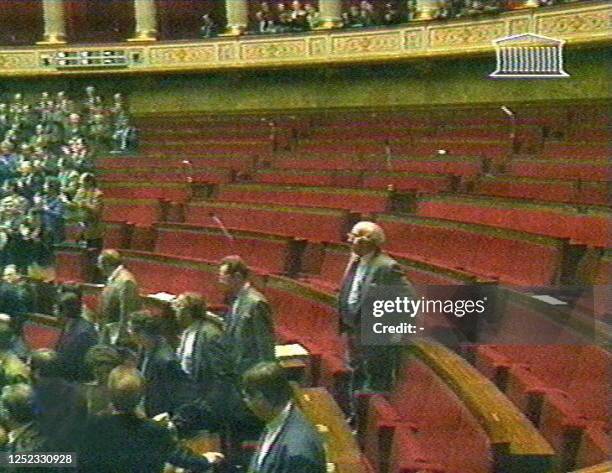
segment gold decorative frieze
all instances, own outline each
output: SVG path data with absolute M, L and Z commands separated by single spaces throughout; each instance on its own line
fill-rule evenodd
M 425 47 L 426 32 L 424 27 L 417 29 L 408 29 L 404 31 L 404 48 L 408 50 L 421 49 Z
M 396 52 L 401 50 L 401 34 L 398 30 L 393 32 L 364 34 L 360 35 L 340 35 L 332 36 L 332 54 L 352 54 L 375 53 L 387 53 Z
M 509 20 L 509 26 L 508 35 L 514 35 L 518 34 L 529 33 L 531 25 L 530 24 L 530 17 L 520 17 L 514 18 Z
M 327 36 L 319 36 L 310 39 L 309 43 L 310 49 L 310 56 L 314 57 L 323 56 L 329 53 L 328 49 L 328 45 Z
M 228 44 L 220 43 L 218 45 L 218 57 L 219 61 L 225 62 L 230 61 L 234 61 L 238 60 L 239 56 L 238 44 L 235 42 L 231 43 L 226 43 Z
M 255 61 L 275 59 L 298 59 L 307 55 L 308 47 L 305 39 L 302 38 L 298 40 L 291 40 L 285 41 L 271 40 L 263 42 L 246 42 L 241 45 L 241 58 L 247 61 Z
M 127 64 L 122 68 L 59 70 L 49 58 L 62 51 L 63 46 L 15 48 L 0 49 L 0 76 L 24 76 L 70 74 L 120 74 L 132 71 L 147 72 L 209 71 L 240 67 L 252 67 L 343 64 L 360 62 L 446 56 L 466 56 L 473 53 L 494 52 L 494 40 L 510 35 L 534 33 L 566 41 L 569 47 L 576 44 L 612 42 L 610 23 L 612 4 L 603 2 L 593 3 L 570 3 L 550 8 L 536 8 L 505 13 L 487 18 L 447 21 L 412 22 L 391 29 L 321 30 L 302 35 L 221 37 L 210 41 L 202 40 L 187 43 L 157 42 L 137 46 L 127 42 L 111 46 L 114 51 L 125 52 Z M 74 52 L 107 49 L 105 45 L 90 46 L 68 45 L 65 49 Z
M 29 69 L 36 69 L 39 65 L 36 52 L 31 51 L 29 52 L 6 52 L 0 54 L 0 70 Z
M 176 65 L 206 63 L 216 60 L 215 49 L 213 45 L 201 45 L 198 46 L 164 47 L 152 47 L 150 50 L 150 58 L 151 64 L 168 65 Z
M 459 47 L 490 46 L 493 40 L 503 37 L 507 34 L 507 29 L 506 22 L 501 20 L 492 22 L 433 28 L 430 31 L 429 44 L 431 48 Z
M 611 33 L 611 12 L 609 7 L 598 11 L 577 12 L 572 15 L 568 15 L 567 12 L 542 16 L 536 19 L 536 32 L 540 34 L 558 37 L 559 36 L 569 36 L 579 34 Z

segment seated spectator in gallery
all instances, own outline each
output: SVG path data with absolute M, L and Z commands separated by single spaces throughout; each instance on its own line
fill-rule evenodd
M 320 13 L 318 9 L 311 3 L 304 3 L 304 9 L 307 14 L 307 20 L 309 29 L 315 29 L 319 27 L 321 23 Z
M 291 16 L 292 30 L 297 32 L 301 31 L 305 31 L 308 27 L 308 13 L 302 6 L 301 2 L 298 0 L 294 0 L 291 5 Z
M 211 38 L 217 36 L 218 29 L 217 25 L 209 13 L 207 13 L 202 16 L 201 21 L 200 34 L 202 38 Z
M 85 356 L 89 349 L 97 343 L 98 335 L 95 326 L 89 321 L 82 317 L 82 303 L 80 297 L 73 292 L 64 292 L 59 296 L 58 307 L 58 315 L 66 321 L 56 347 L 58 362 L 65 378 L 72 381 L 83 381 L 89 376 L 84 362 Z
M 285 3 L 279 2 L 276 6 L 276 17 L 274 21 L 276 26 L 275 27 L 275 31 L 278 33 L 283 33 L 290 32 L 292 28 L 292 15 L 290 11 L 286 7 Z
M 392 3 L 386 3 L 384 7 L 383 16 L 383 25 L 395 25 L 401 23 L 401 17 L 399 9 Z
M 97 183 L 93 174 L 86 173 L 81 176 L 79 183 L 79 187 L 74 198 L 69 206 L 74 215 L 74 219 L 78 222 L 82 229 L 80 237 L 80 241 L 84 242 L 87 248 L 98 249 L 102 249 L 102 241 L 104 230 L 104 226 L 102 220 L 102 191 L 97 187 Z
M 261 34 L 271 33 L 275 32 L 275 28 L 274 15 L 272 11 L 268 2 L 261 2 L 258 9 L 255 13 L 255 18 L 257 22 L 257 32 Z

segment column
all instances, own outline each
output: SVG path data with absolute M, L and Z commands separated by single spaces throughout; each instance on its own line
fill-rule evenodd
M 318 29 L 330 29 L 342 26 L 342 4 L 341 0 L 319 0 L 320 24 Z
M 440 5 L 438 0 L 416 0 L 416 20 L 421 20 L 425 21 L 434 19 L 438 10 L 440 9 Z
M 247 30 L 248 22 L 248 5 L 247 0 L 225 0 L 227 24 L 225 35 L 232 36 L 237 36 L 242 34 Z
M 61 44 L 66 43 L 65 5 L 63 0 L 43 0 L 44 32 L 43 40 L 37 44 Z
M 158 32 L 157 29 L 157 12 L 155 0 L 134 0 L 135 21 L 136 25 L 135 30 L 134 37 L 127 40 L 129 41 L 156 41 Z

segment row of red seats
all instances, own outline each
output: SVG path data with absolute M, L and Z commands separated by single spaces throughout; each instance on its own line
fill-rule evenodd
M 390 251 L 411 259 L 420 260 L 453 269 L 458 269 L 488 278 L 496 279 L 504 283 L 521 286 L 541 286 L 554 285 L 558 282 L 564 250 L 564 242 L 555 239 L 529 235 L 522 233 L 479 226 L 417 217 L 395 217 L 381 215 L 376 219 L 386 232 L 388 243 L 387 247 Z
M 481 158 L 473 157 L 452 156 L 440 155 L 432 153 L 427 158 L 410 155 L 404 156 L 393 154 L 388 158 L 382 149 L 378 154 L 369 156 L 351 155 L 308 156 L 296 155 L 290 158 L 284 157 L 274 159 L 272 167 L 280 172 L 287 169 L 299 171 L 306 170 L 322 170 L 330 171 L 345 170 L 356 171 L 409 172 L 413 173 L 475 176 L 482 172 L 483 162 Z
M 605 182 L 609 181 L 609 165 L 606 161 L 558 160 L 515 159 L 509 163 L 507 172 L 512 176 L 523 177 L 529 177 L 549 179 L 577 180 Z
M 106 199 L 163 199 L 176 202 L 184 203 L 191 199 L 192 195 L 192 187 L 186 183 L 141 182 L 123 182 L 109 183 L 107 182 L 102 184 L 101 188 Z
M 555 202 L 591 205 L 606 205 L 608 201 L 608 194 L 607 183 L 599 182 L 585 182 L 558 180 L 546 180 L 534 178 L 522 178 L 497 176 L 495 177 L 481 177 L 475 182 L 472 192 L 477 194 L 501 197 L 510 197 L 520 199 L 530 199 Z
M 353 188 L 361 187 L 375 189 L 387 189 L 391 186 L 396 190 L 412 190 L 424 192 L 441 192 L 450 191 L 453 185 L 453 179 L 447 175 L 443 175 L 396 172 L 381 172 L 363 173 L 359 171 L 308 170 L 263 170 L 254 173 L 253 180 L 260 183 L 271 184 L 281 184 L 307 186 L 329 186 Z
M 571 207 L 548 204 L 522 204 L 515 201 L 501 199 L 471 198 L 448 196 L 433 196 L 419 199 L 417 213 L 422 216 L 484 225 L 521 231 L 558 238 L 568 239 L 573 243 L 599 247 L 607 247 L 611 244 L 609 229 L 610 213 L 604 210 L 578 211 Z
M 609 371 L 612 360 L 611 354 L 598 346 L 490 346 L 484 345 L 475 348 L 475 366 L 498 386 L 533 422 L 560 455 L 562 459 L 562 471 L 585 467 L 608 459 L 608 448 L 601 440 L 609 436 L 612 424 L 609 409 Z
M 343 209 L 358 212 L 385 212 L 389 206 L 389 193 L 385 191 L 352 189 L 318 188 L 279 186 L 256 184 L 229 184 L 219 186 L 216 197 L 218 201 L 252 203 L 266 203 L 280 205 L 297 205 L 307 207 L 313 207 Z

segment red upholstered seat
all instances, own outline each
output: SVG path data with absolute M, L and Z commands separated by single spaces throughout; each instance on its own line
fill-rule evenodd
M 575 460 L 574 468 L 583 468 L 608 461 L 610 457 L 610 442 L 611 440 L 610 429 L 600 425 L 595 424 L 591 424 L 582 434 Z
M 368 401 L 365 429 L 361 433 L 366 456 L 372 465 L 386 465 L 388 459 L 392 458 L 390 471 L 411 471 L 398 469 L 396 455 L 390 452 L 395 449 L 402 449 L 400 465 L 413 465 L 423 461 L 440 465 L 443 471 L 460 473 L 467 472 L 490 472 L 492 467 L 492 455 L 490 443 L 486 434 L 472 415 L 457 397 L 431 369 L 418 360 L 412 358 L 401 370 L 395 387 L 387 399 L 380 396 L 372 396 Z M 397 445 L 397 439 L 393 438 L 398 428 L 403 432 L 400 436 L 407 441 L 407 445 Z
M 109 199 L 104 199 L 103 216 L 104 220 L 119 222 L 125 222 L 143 225 L 150 225 L 154 222 L 162 220 L 162 207 L 159 200 L 151 199 Z
M 23 336 L 25 344 L 28 349 L 33 350 L 44 348 L 53 349 L 57 343 L 61 334 L 61 329 L 40 324 L 30 321 L 25 321 L 23 328 Z

